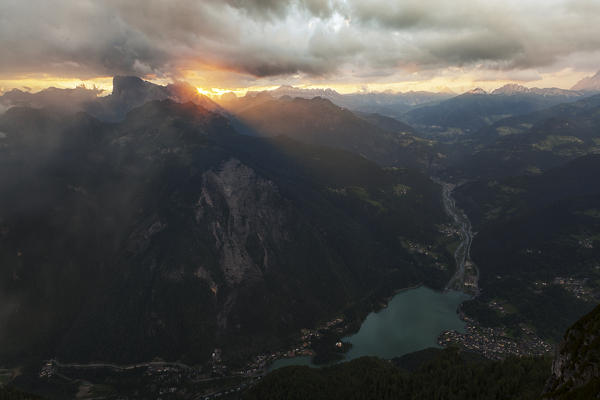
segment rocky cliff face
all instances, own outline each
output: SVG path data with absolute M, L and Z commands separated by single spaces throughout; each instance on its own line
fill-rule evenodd
M 254 170 L 243 164 L 237 159 L 232 158 L 222 163 L 218 170 L 210 170 L 203 175 L 201 194 L 196 207 L 195 214 L 197 223 L 208 228 L 212 233 L 215 248 L 219 253 L 219 263 L 228 285 L 238 285 L 242 283 L 262 279 L 263 272 L 270 267 L 270 253 L 281 249 L 281 242 L 289 239 L 289 234 L 286 230 L 286 208 L 286 204 L 280 196 L 274 183 L 257 176 Z
M 600 305 L 590 313 L 573 325 L 566 333 L 563 341 L 557 351 L 556 357 L 552 366 L 552 375 L 547 384 L 546 391 L 544 398 L 553 399 L 589 399 L 600 398 Z

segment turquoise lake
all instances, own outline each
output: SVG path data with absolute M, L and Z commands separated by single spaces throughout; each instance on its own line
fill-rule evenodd
M 440 292 L 422 286 L 417 288 L 403 291 L 394 296 L 386 308 L 369 314 L 357 333 L 343 338 L 344 342 L 352 343 L 352 347 L 345 356 L 345 361 L 364 356 L 375 356 L 388 359 L 430 347 L 440 347 L 437 343 L 437 338 L 442 331 L 447 330 L 465 331 L 465 323 L 460 320 L 456 311 L 459 305 L 470 297 L 466 294 L 454 291 Z M 310 357 L 305 356 L 278 360 L 271 366 L 270 370 L 292 365 L 311 365 Z

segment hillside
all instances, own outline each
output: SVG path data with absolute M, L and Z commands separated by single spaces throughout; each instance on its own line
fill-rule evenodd
M 346 150 L 361 155 L 382 165 L 411 167 L 426 170 L 437 160 L 434 142 L 418 138 L 410 126 L 383 116 L 357 116 L 350 111 L 337 106 L 327 99 L 319 98 L 308 99 L 283 97 L 275 100 L 266 94 L 261 97 L 239 99 L 235 104 L 230 104 L 228 110 L 259 136 L 274 137 L 282 135 L 304 143 L 320 145 Z
M 563 164 L 578 157 L 592 153 L 600 153 L 600 96 L 593 96 L 575 102 L 562 104 L 522 116 L 503 119 L 492 125 L 481 130 L 463 141 L 460 156 L 455 158 L 454 162 L 444 174 L 455 179 L 465 178 L 470 179 L 504 177 L 512 175 L 535 174 Z
M 550 370 L 549 360 L 530 358 L 512 358 L 502 361 L 493 361 L 477 359 L 453 349 L 433 351 L 433 356 L 425 357 L 414 370 L 410 371 L 396 367 L 391 362 L 367 357 L 321 369 L 312 369 L 308 367 L 288 367 L 277 370 L 268 375 L 255 387 L 251 389 L 242 397 L 247 400 L 294 399 L 362 399 L 432 399 L 437 398 L 450 400 L 521 399 L 538 399 Z
M 597 178 L 600 173 L 600 155 L 589 155 L 575 160 L 562 167 L 550 170 L 540 175 L 509 178 L 501 180 L 484 180 L 466 184 L 456 190 L 457 203 L 470 217 L 477 232 L 472 249 L 472 256 L 480 271 L 481 296 L 465 304 L 463 309 L 482 323 L 493 326 L 507 326 L 515 333 L 521 330 L 520 323 L 530 326 L 542 337 L 558 340 L 566 328 L 593 307 L 600 294 L 600 270 L 598 266 L 600 243 L 600 222 L 596 212 L 600 207 L 600 188 L 597 184 Z M 495 311 L 490 305 L 492 301 L 503 305 L 505 312 Z
M 42 398 L 38 396 L 23 392 L 13 387 L 7 387 L 7 388 L 0 386 L 0 400 L 42 400 Z
M 346 152 L 302 144 L 286 138 L 260 139 L 237 134 L 226 119 L 192 103 L 178 104 L 166 99 L 132 110 L 121 123 L 108 124 L 82 113 L 64 117 L 48 111 L 15 107 L 0 117 L 1 150 L 0 190 L 7 195 L 0 197 L 0 288 L 3 306 L 0 315 L 0 357 L 6 362 L 17 363 L 55 357 L 62 360 L 131 362 L 156 358 L 205 363 L 215 347 L 223 348 L 223 358 L 233 361 L 285 344 L 288 337 L 337 313 L 370 303 L 398 288 L 421 282 L 440 288 L 452 272 L 438 270 L 432 260 L 417 258 L 401 246 L 402 238 L 433 245 L 440 236 L 437 225 L 445 222 L 438 186 L 419 173 L 401 169 L 385 170 L 365 159 Z
M 526 114 L 562 103 L 574 101 L 583 95 L 577 92 L 560 91 L 554 92 L 550 91 L 544 92 L 522 88 L 526 90 L 505 89 L 501 88 L 491 94 L 481 90 L 474 90 L 430 106 L 425 106 L 408 111 L 404 116 L 405 121 L 418 129 L 428 133 L 434 138 L 447 138 L 444 140 L 455 140 L 462 136 L 471 134 L 504 118 Z

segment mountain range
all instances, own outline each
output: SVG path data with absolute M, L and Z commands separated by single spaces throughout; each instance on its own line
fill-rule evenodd
M 241 367 L 258 354 L 268 354 L 297 342 L 299 333 L 341 316 L 353 329 L 399 289 L 423 284 L 441 291 L 455 272 L 456 250 L 464 239 L 467 221 L 472 225 L 471 260 L 478 269 L 478 295 L 462 304 L 460 314 L 484 329 L 496 329 L 517 342 L 530 333 L 547 343 L 558 343 L 568 330 L 551 370 L 548 357 L 492 361 L 459 349 L 430 350 L 391 361 L 362 359 L 317 371 L 299 368 L 276 371 L 245 395 L 249 398 L 291 397 L 295 394 L 324 393 L 331 398 L 444 397 L 444 388 L 458 381 L 470 382 L 456 398 L 538 398 L 543 388 L 559 400 L 575 389 L 586 393 L 596 388 L 594 359 L 597 338 L 581 341 L 595 326 L 595 316 L 574 322 L 595 307 L 600 297 L 599 233 L 600 195 L 596 179 L 600 173 L 600 96 L 586 90 L 538 89 L 509 84 L 490 93 L 478 88 L 460 95 L 421 93 L 365 93 L 346 95 L 331 90 L 282 87 L 273 91 L 210 99 L 185 82 L 161 86 L 134 77 L 114 77 L 112 93 L 103 97 L 98 89 L 49 89 L 36 93 L 8 91 L 0 100 L 0 190 L 0 361 L 21 371 L 21 388 L 35 387 L 43 360 L 55 358 L 64 362 L 107 362 L 123 364 L 159 360 L 190 364 L 223 378 L 212 369 L 216 353 L 231 367 Z M 462 228 L 453 223 L 444 206 L 454 201 L 465 217 Z
M 582 92 L 577 92 L 559 89 L 530 89 L 517 85 L 507 85 L 488 93 L 481 89 L 475 89 L 436 104 L 419 107 L 406 112 L 402 117 L 404 121 L 436 138 L 440 136 L 452 140 L 463 135 L 475 134 L 478 130 L 505 118 L 529 113 L 563 103 L 575 101 L 587 95 Z
M 246 96 L 253 97 L 260 96 L 266 94 L 276 98 L 287 96 L 294 98 L 298 97 L 310 99 L 316 97 L 321 97 L 329 100 L 341 107 L 347 108 L 351 110 L 366 113 L 376 113 L 402 119 L 402 115 L 407 111 L 415 107 L 426 104 L 434 103 L 451 98 L 456 95 L 452 91 L 448 90 L 440 92 L 412 91 L 400 93 L 386 92 L 361 92 L 345 94 L 341 94 L 331 89 L 315 89 L 299 88 L 287 85 L 273 90 L 260 92 L 249 92 Z

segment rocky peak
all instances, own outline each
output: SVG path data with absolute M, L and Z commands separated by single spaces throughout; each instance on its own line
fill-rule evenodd
M 278 97 L 289 96 L 293 98 L 298 97 L 302 98 L 325 97 L 329 98 L 339 96 L 339 93 L 332 89 L 328 88 L 324 89 L 314 88 L 301 88 L 288 85 L 283 85 L 278 88 L 272 91 L 271 92 L 274 97 Z

